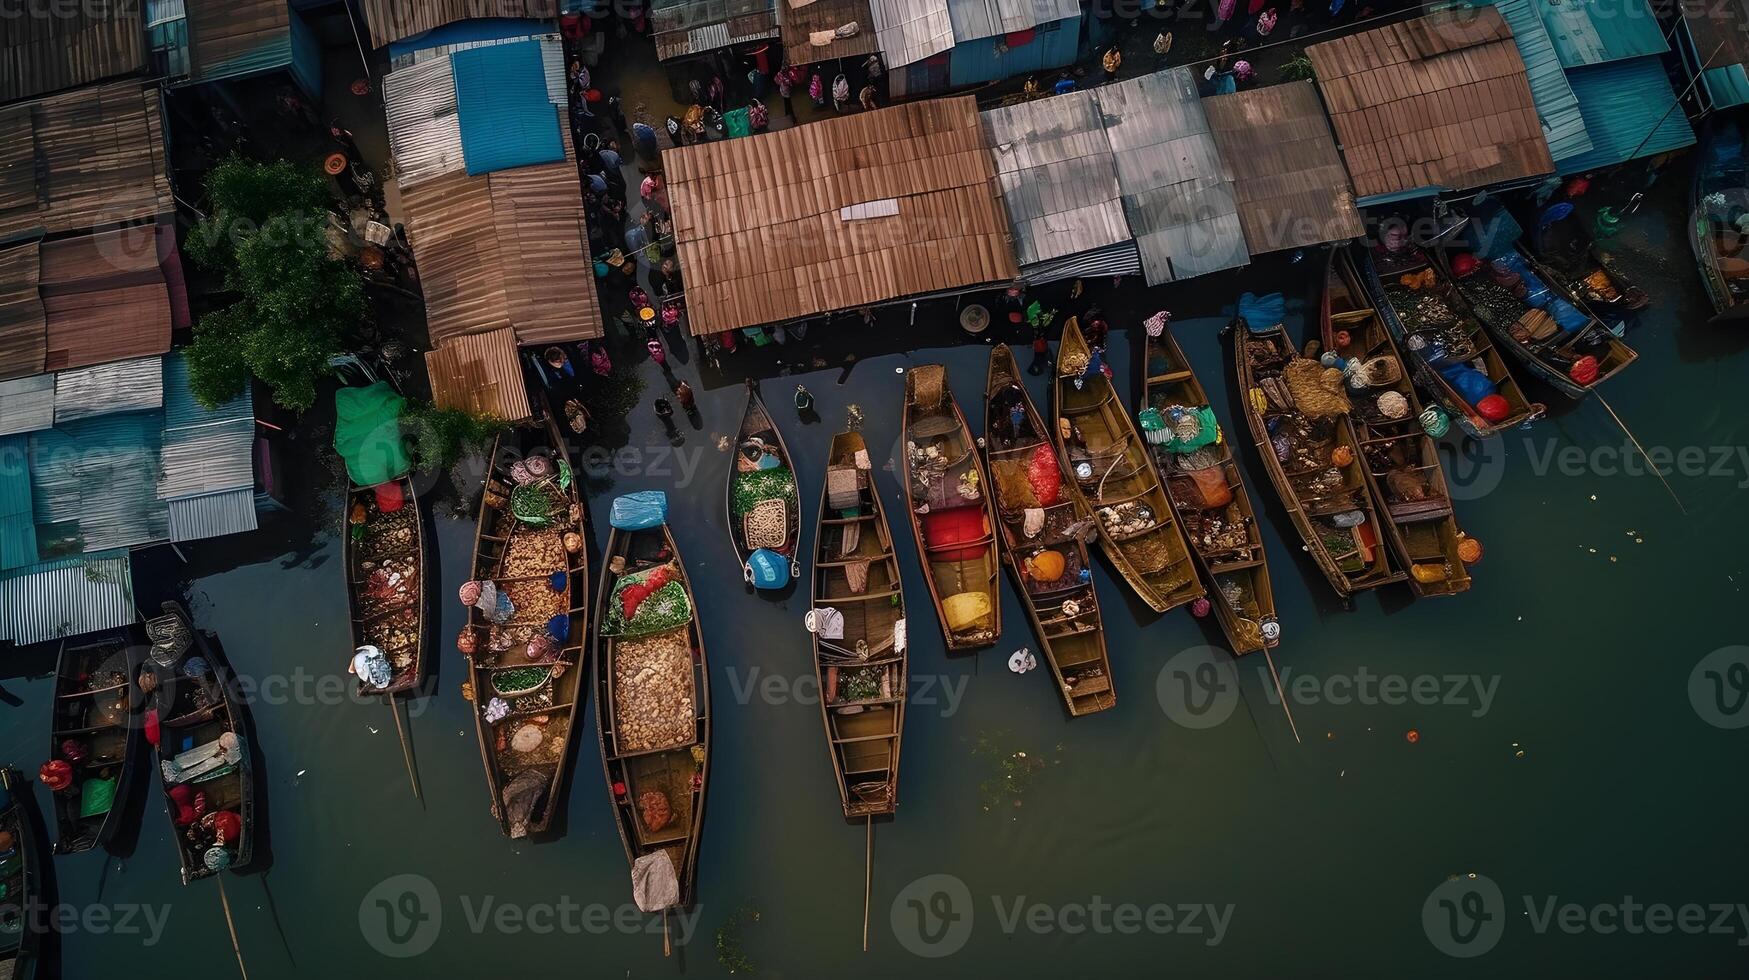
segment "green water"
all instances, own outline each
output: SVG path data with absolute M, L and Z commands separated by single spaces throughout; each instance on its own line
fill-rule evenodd
M 334 492 L 307 493 L 259 534 L 191 549 L 185 590 L 201 627 L 218 633 L 241 674 L 304 682 L 304 696 L 255 703 L 272 866 L 225 882 L 250 976 L 719 976 L 716 930 L 743 909 L 736 936 L 755 973 L 766 976 L 1066 976 L 1096 973 L 1246 977 L 1341 976 L 1574 975 L 1742 975 L 1749 925 L 1732 914 L 1729 935 L 1570 934 L 1538 923 L 1546 904 L 1747 902 L 1741 839 L 1743 732 L 1710 725 L 1690 702 L 1690 675 L 1707 653 L 1740 641 L 1745 524 L 1744 338 L 1711 330 L 1673 210 L 1631 217 L 1621 251 L 1657 297 L 1631 338 L 1643 356 L 1606 394 L 1646 447 L 1731 447 L 1727 475 L 1672 475 L 1685 514 L 1655 478 L 1605 472 L 1624 439 L 1601 405 L 1577 406 L 1500 440 L 1493 455 L 1450 458 L 1462 525 L 1488 548 L 1471 592 L 1455 599 L 1411 602 L 1401 587 L 1338 608 L 1311 564 L 1282 538 L 1286 525 L 1248 445 L 1240 456 L 1262 512 L 1285 640 L 1276 655 L 1289 687 L 1316 682 L 1292 707 L 1304 744 L 1296 744 L 1257 657 L 1240 661 L 1230 717 L 1208 729 L 1184 727 L 1205 717 L 1163 710 L 1156 684 L 1173 656 L 1219 639 L 1185 612 L 1149 614 L 1097 564 L 1119 700 L 1113 711 L 1069 722 L 1044 670 L 1017 677 L 1003 667 L 1009 652 L 1035 641 L 1006 581 L 1002 641 L 977 658 L 945 658 L 907 532 L 897 534 L 911 604 L 912 688 L 897 818 L 876 825 L 868 953 L 861 952 L 865 829 L 841 819 L 816 706 L 792 685 L 813 676 L 801 621 L 806 594 L 774 602 L 745 595 L 723 525 L 720 435 L 733 431 L 743 398 L 738 382 L 678 366 L 699 390 L 702 426 L 680 426 L 692 480 L 657 472 L 656 458 L 599 482 L 591 507 L 600 528 L 612 492 L 666 487 L 707 633 L 715 720 L 709 801 L 692 934 L 665 960 L 656 920 L 620 913 L 630 889 L 592 738 L 581 740 L 558 840 L 511 844 L 490 819 L 454 638 L 463 612 L 451 598 L 470 561 L 470 494 L 434 493 L 442 620 L 434 641 L 438 679 L 411 722 L 425 804 L 413 800 L 387 709 L 324 696 L 314 680 L 343 666 L 348 645 Z M 216 887 L 178 885 L 167 820 L 152 798 L 130 855 L 57 858 L 60 898 L 80 910 L 144 905 L 163 918 L 162 935 L 64 931 L 64 976 L 223 977 L 235 972 Z M 891 461 L 905 366 L 940 360 L 976 429 L 987 348 L 950 339 L 947 308 L 924 306 L 914 332 L 895 325 L 839 386 L 837 366 L 802 371 L 824 423 L 798 425 L 781 377 L 765 386 L 797 461 L 810 527 L 829 436 L 854 402 L 878 464 Z M 1272 260 L 1252 269 L 1113 299 L 1112 361 L 1129 396 L 1140 317 L 1164 306 L 1230 433 L 1241 433 L 1218 311 L 1245 288 L 1284 288 L 1303 314 L 1313 270 Z M 1481 960 L 1449 958 L 1431 942 L 1422 911 L 1450 875 L 1486 875 L 1505 898 L 1482 909 L 1504 932 Z M 0 672 L 17 705 L 0 712 L 0 756 L 34 773 L 49 712 L 48 657 L 22 656 Z M 1353 703 L 1349 686 L 1385 676 L 1440 703 Z M 652 454 L 670 445 L 649 410 L 653 388 L 633 416 L 628 444 Z M 1044 763 L 991 806 L 999 755 Z M 808 341 L 870 349 L 869 336 L 847 323 L 816 327 Z M 1571 474 L 1537 465 L 1565 446 L 1592 456 Z M 899 488 L 889 467 L 876 480 L 896 515 Z M 301 482 L 332 485 L 326 472 L 298 472 Z

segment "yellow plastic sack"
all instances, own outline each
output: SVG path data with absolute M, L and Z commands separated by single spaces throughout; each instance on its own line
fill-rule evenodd
M 964 592 L 947 597 L 943 603 L 943 612 L 950 631 L 957 632 L 978 625 L 989 617 L 992 611 L 989 595 L 982 592 Z

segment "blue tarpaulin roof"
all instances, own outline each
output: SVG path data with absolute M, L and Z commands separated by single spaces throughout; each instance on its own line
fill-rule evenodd
M 1659 58 L 1648 57 L 1570 70 L 1569 76 L 1594 144 L 1593 152 L 1557 161 L 1561 176 L 1601 168 L 1695 144 L 1692 126 L 1679 106 Z
M 1592 147 L 1578 103 L 1549 34 L 1533 5 L 1542 5 L 1547 0 L 1496 0 L 1495 5 L 1512 30 L 1514 40 L 1526 69 L 1529 86 L 1551 155 L 1558 165 L 1563 159 L 1588 152 Z
M 512 168 L 561 161 L 565 157 L 558 115 L 548 93 L 540 43 L 530 41 L 461 50 L 451 54 L 463 151 L 467 174 L 476 175 Z
M 1669 48 L 1656 17 L 1645 0 L 1533 0 L 1563 65 L 1570 68 L 1665 53 Z

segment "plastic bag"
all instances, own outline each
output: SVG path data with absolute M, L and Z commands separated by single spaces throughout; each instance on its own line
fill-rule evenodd
M 1246 292 L 1241 297 L 1238 304 L 1238 316 L 1244 320 L 1249 328 L 1255 332 L 1267 332 L 1283 322 L 1285 315 L 1285 301 L 1281 293 L 1271 293 L 1260 297 L 1250 292 Z
M 666 523 L 668 508 L 665 492 L 659 491 L 640 491 L 615 497 L 610 509 L 610 525 L 617 530 L 628 531 L 644 530 L 658 527 Z

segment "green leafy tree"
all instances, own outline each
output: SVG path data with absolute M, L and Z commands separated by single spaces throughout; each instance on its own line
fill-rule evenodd
M 189 362 L 191 389 L 199 402 L 212 408 L 242 393 L 252 376 L 269 386 L 277 404 L 300 411 L 314 404 L 317 384 L 325 375 L 329 358 L 345 349 L 345 342 L 367 313 L 363 278 L 350 264 L 330 257 L 326 233 L 328 192 L 323 177 L 312 168 L 283 161 L 263 164 L 232 157 L 215 166 L 206 179 L 211 212 L 189 235 L 185 250 L 199 266 L 220 274 L 225 289 L 242 297 L 229 307 L 206 314 L 195 326 L 193 342 L 185 352 Z
M 1300 50 L 1279 67 L 1279 75 L 1283 81 L 1309 81 L 1315 79 L 1315 71 L 1312 61 L 1304 51 Z
M 488 450 L 494 438 L 507 428 L 502 421 L 489 415 L 475 414 L 458 409 L 443 409 L 423 401 L 408 401 L 403 411 L 402 426 L 409 439 L 409 446 L 416 468 L 421 470 L 446 469 L 456 465 L 466 454 Z

